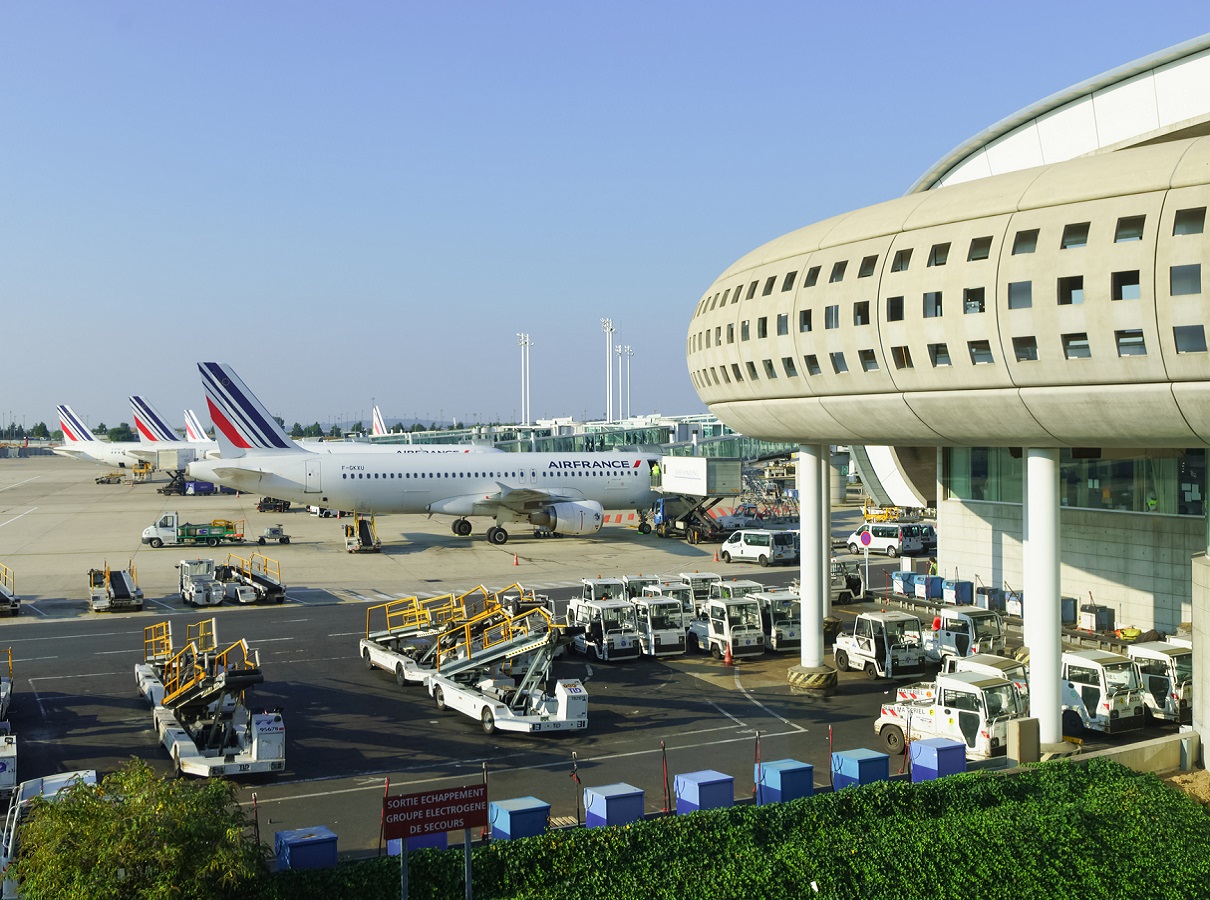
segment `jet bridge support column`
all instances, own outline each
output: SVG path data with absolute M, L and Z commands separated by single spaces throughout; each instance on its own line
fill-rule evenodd
M 823 466 L 829 458 L 830 447 L 826 445 L 800 445 L 796 473 L 800 504 L 800 564 L 799 585 L 801 605 L 801 642 L 800 664 L 788 670 L 788 679 L 792 692 L 827 696 L 835 691 L 837 679 L 836 670 L 824 665 L 823 623 L 830 551 L 830 529 L 823 528 L 824 516 L 821 509 L 827 501 Z
M 1029 677 L 1031 715 L 1038 720 L 1040 741 L 1043 746 L 1062 743 L 1061 631 L 1059 525 L 1059 450 L 1027 448 L 1025 452 L 1026 474 L 1026 497 L 1024 533 L 1024 641 L 1030 652 Z

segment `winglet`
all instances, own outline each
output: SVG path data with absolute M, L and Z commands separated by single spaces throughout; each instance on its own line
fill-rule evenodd
M 249 450 L 266 450 L 276 452 L 305 452 L 292 441 L 284 430 L 228 364 L 204 362 L 198 364 L 211 419 L 215 426 L 222 457 L 241 457 Z
M 151 405 L 148 401 L 139 396 L 130 396 L 130 401 L 135 424 L 141 441 L 145 443 L 174 442 L 180 442 L 181 438 L 175 431 Z

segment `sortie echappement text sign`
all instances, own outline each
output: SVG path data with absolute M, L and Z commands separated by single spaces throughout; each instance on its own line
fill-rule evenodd
M 488 818 L 487 784 L 480 784 L 405 795 L 388 796 L 384 798 L 384 835 L 387 840 L 402 839 L 435 833 L 487 826 Z

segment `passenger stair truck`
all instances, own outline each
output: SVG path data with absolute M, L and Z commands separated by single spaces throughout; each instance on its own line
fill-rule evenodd
M 1180 724 L 1190 724 L 1192 720 L 1192 687 L 1193 665 L 1192 649 L 1163 641 L 1130 644 L 1127 648 L 1127 655 L 1134 663 L 1138 671 L 1147 713 L 1151 717 Z
M 179 591 L 181 601 L 193 607 L 218 605 L 223 602 L 225 595 L 225 586 L 215 578 L 215 562 L 211 559 L 193 559 L 181 560 L 177 567 L 178 571 Z
M 1087 729 L 1107 733 L 1118 733 L 1142 728 L 1145 718 L 1143 693 L 1135 666 L 1126 656 L 1099 650 L 1064 651 L 1061 658 L 1062 674 L 1062 725 L 1064 735 L 1078 737 Z
M 968 672 L 938 675 L 935 694 L 928 698 L 905 700 L 897 698 L 895 702 L 883 704 L 873 729 L 888 754 L 895 755 L 902 753 L 907 740 L 943 737 L 961 741 L 966 745 L 968 757 L 989 757 L 1005 753 L 1007 746 L 1007 727 L 1009 720 L 1025 716 L 1019 696 L 1009 681 L 976 673 Z
M 479 721 L 485 734 L 493 734 L 497 729 L 528 733 L 585 730 L 588 723 L 588 695 L 581 682 L 575 679 L 558 679 L 551 694 L 547 689 L 551 665 L 560 645 L 565 639 L 565 631 L 542 609 L 534 609 L 516 617 L 506 617 L 478 631 L 466 627 L 455 642 L 442 652 L 438 673 L 427 677 L 425 684 L 438 710 L 453 709 Z M 520 658 L 526 661 L 521 667 L 514 665 Z
M 176 773 L 203 776 L 228 776 L 285 771 L 285 726 L 280 709 L 250 710 L 246 704 L 247 691 L 264 681 L 258 655 L 242 639 L 220 650 L 217 642 L 216 620 L 212 619 L 188 626 L 185 646 L 178 650 L 173 645 L 170 621 L 144 628 L 144 662 L 134 666 L 138 691 L 153 706 L 153 723 L 159 739 L 171 755 Z
M 0 843 L 0 876 L 4 877 L 0 895 L 4 900 L 15 900 L 19 897 L 17 880 L 9 876 L 9 867 L 18 855 L 18 840 L 21 827 L 33 802 L 37 798 L 50 802 L 54 801 L 61 791 L 78 782 L 89 785 L 97 784 L 96 770 L 81 770 L 31 780 L 21 783 L 10 802 Z
M 926 632 L 924 636 L 924 646 L 928 659 L 943 663 L 948 656 L 963 657 L 981 653 L 1003 655 L 1006 645 L 1006 634 L 1003 620 L 996 611 L 967 606 L 959 607 L 942 606 L 937 612 L 940 622 L 940 628 Z
M 144 595 L 138 584 L 136 570 L 131 560 L 127 570 L 111 570 L 106 561 L 104 569 L 90 569 L 87 574 L 90 597 L 90 608 L 95 612 L 110 611 L 142 611 L 144 603 Z
M 166 513 L 154 524 L 143 530 L 142 543 L 157 548 L 164 546 L 202 544 L 213 547 L 225 543 L 243 543 L 245 529 L 243 521 L 216 519 L 207 524 L 194 524 L 182 522 L 178 513 Z
M 769 649 L 780 652 L 800 648 L 802 643 L 801 620 L 801 603 L 799 595 L 795 592 L 784 590 L 754 592 L 747 597 L 757 601 L 761 610 L 762 625 Z
M 725 540 L 730 531 L 719 525 L 712 513 L 715 507 L 724 500 L 740 496 L 743 491 L 742 468 L 740 459 L 665 456 L 660 459 L 660 475 L 653 487 L 659 495 L 653 509 L 653 525 L 659 537 L 683 537 L 690 543 Z
M 15 590 L 15 576 L 13 570 L 0 563 L 0 613 L 15 617 L 19 615 L 20 605 L 20 599 Z
M 834 662 L 841 673 L 851 669 L 864 670 L 869 678 L 889 678 L 918 677 L 924 673 L 925 657 L 922 641 L 920 620 L 915 616 L 901 611 L 861 612 L 855 620 L 852 633 L 844 632 L 837 635 L 834 645 Z
M 244 604 L 259 602 L 283 603 L 286 598 L 286 587 L 282 580 L 279 562 L 254 552 L 250 557 L 245 558 L 230 553 L 225 563 L 215 567 L 215 577 L 225 585 L 225 598 Z
M 759 603 L 750 596 L 740 598 L 726 599 L 711 598 L 702 606 L 700 614 L 691 624 L 687 638 L 689 649 L 709 652 L 717 659 L 723 659 L 729 654 L 734 659 L 762 655 L 765 649 L 765 637 L 762 627 Z
M 582 580 L 582 595 L 568 603 L 567 624 L 575 631 L 572 645 L 575 651 L 585 654 L 590 660 L 614 661 L 639 658 L 640 652 L 636 610 L 628 598 L 625 586 L 620 579 L 598 578 Z
M 381 551 L 381 542 L 377 535 L 374 517 L 358 513 L 354 515 L 352 523 L 345 524 L 344 529 L 346 551 L 352 553 L 375 552 Z
M 686 649 L 686 633 L 681 624 L 682 610 L 680 601 L 673 597 L 645 596 L 632 600 L 635 608 L 641 654 L 655 658 L 682 655 Z

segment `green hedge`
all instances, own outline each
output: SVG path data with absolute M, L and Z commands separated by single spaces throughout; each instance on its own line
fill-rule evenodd
M 1064 761 L 1042 764 L 1011 778 L 980 772 L 921 784 L 889 782 L 763 807 L 748 806 L 647 821 L 622 828 L 577 829 L 511 842 L 495 842 L 473 849 L 474 895 L 477 899 L 590 900 L 763 898 L 954 898 L 958 900 L 1037 900 L 1041 898 L 1181 898 L 1210 896 L 1210 818 L 1199 805 L 1150 774 L 1140 774 L 1112 762 L 1097 760 L 1084 765 Z M 277 873 L 265 887 L 268 900 L 319 900 L 342 896 L 351 900 L 386 900 L 400 896 L 397 858 L 346 863 L 327 871 Z M 462 852 L 425 850 L 409 854 L 409 895 L 412 900 L 443 900 L 462 897 Z

